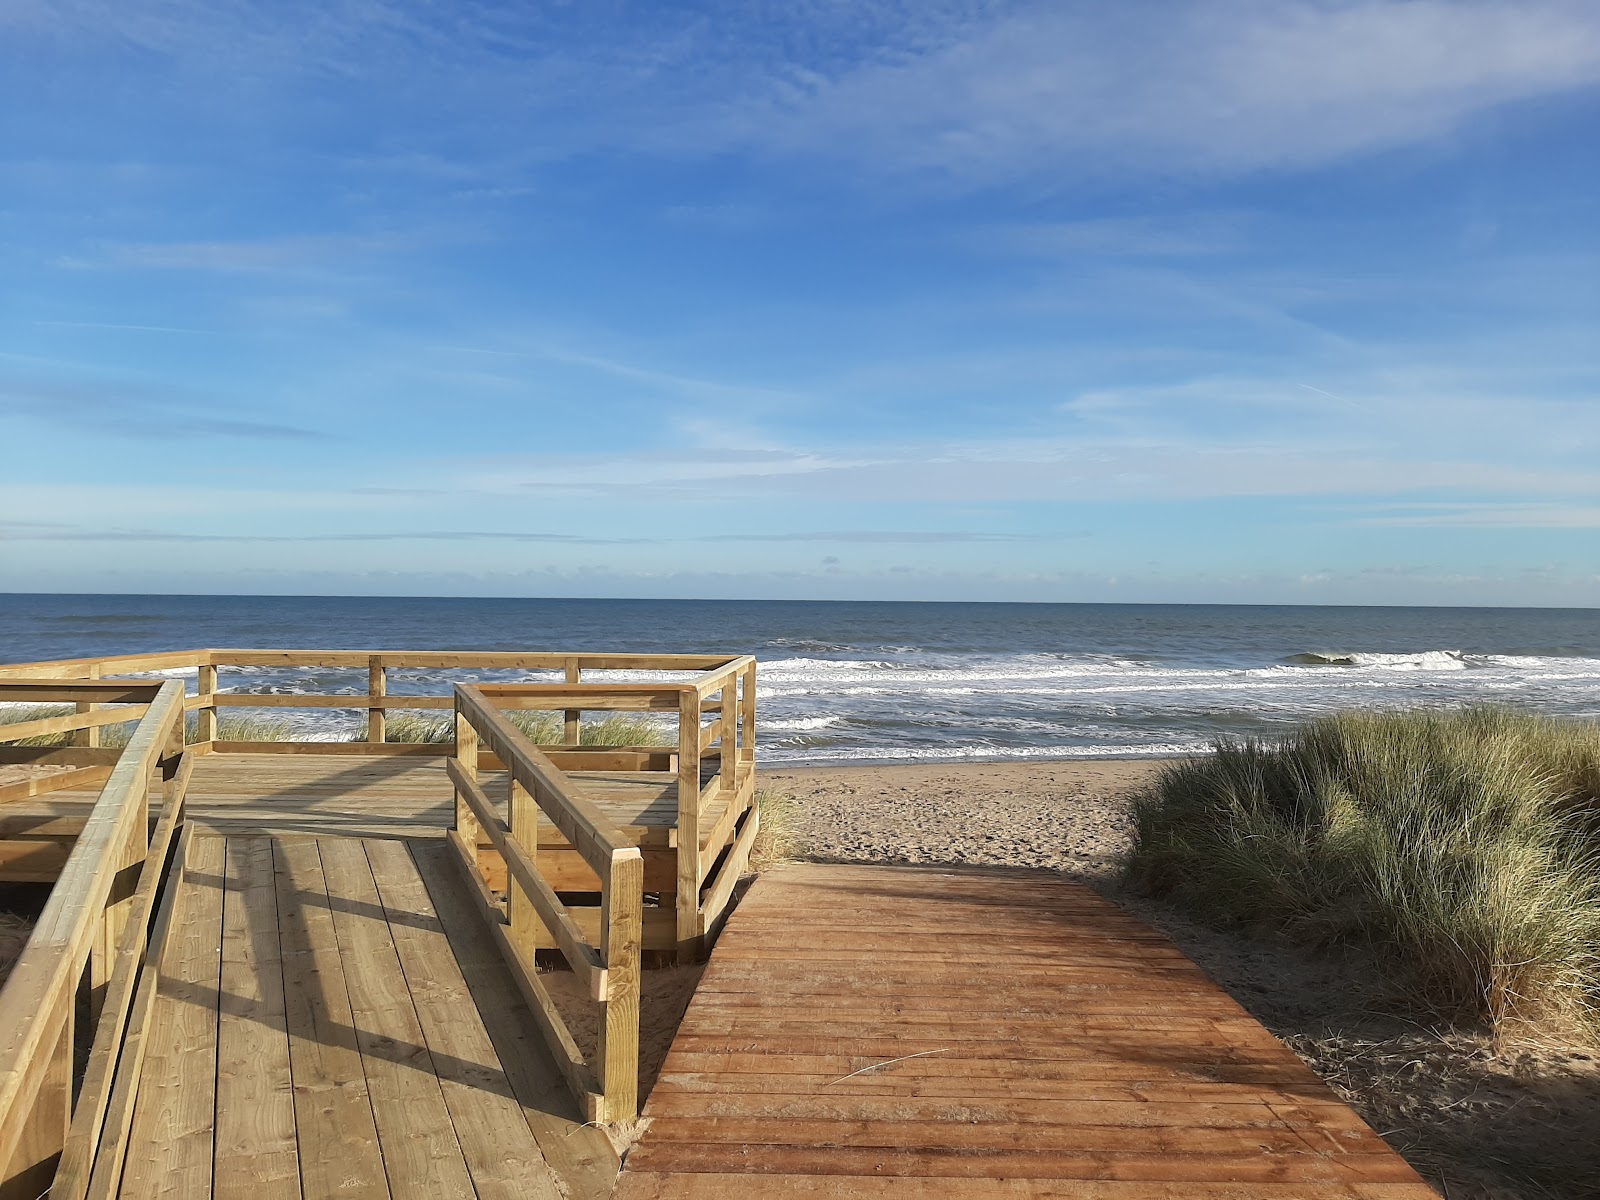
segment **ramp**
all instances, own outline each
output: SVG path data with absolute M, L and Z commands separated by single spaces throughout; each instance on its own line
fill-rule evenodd
M 1429 1200 L 1434 1191 L 1296 1058 L 1164 938 L 1088 889 L 1032 873 L 801 864 L 762 877 L 729 920 L 644 1112 L 649 1122 L 618 1183 L 617 1200 L 814 1197 L 1074 1197 L 1092 1200 L 1351 1200 Z

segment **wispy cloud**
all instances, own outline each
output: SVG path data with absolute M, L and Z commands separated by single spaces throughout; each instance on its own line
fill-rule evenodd
M 79 438 L 90 432 L 167 440 L 186 440 L 211 437 L 302 442 L 324 440 L 328 435 L 316 430 L 286 423 L 229 416 L 227 404 L 183 400 L 153 394 L 147 386 L 120 380 L 46 380 L 0 376 L 0 416 L 63 427 Z
M 627 546 L 677 544 L 764 543 L 821 543 L 843 545 L 901 545 L 910 546 L 1039 541 L 1052 539 L 1040 536 L 962 531 L 850 530 L 768 533 L 738 533 L 692 536 L 613 537 L 514 530 L 404 530 L 286 534 L 208 533 L 140 528 L 84 527 L 61 523 L 0 520 L 0 541 L 93 542 L 141 542 L 256 545 L 289 544 L 419 542 L 499 542 L 521 544 L 572 546 Z
M 400 240 L 391 235 L 289 235 L 247 240 L 189 242 L 104 243 L 58 259 L 55 265 L 70 270 L 118 269 L 272 274 L 327 267 L 331 264 L 395 249 Z
M 1591 86 L 1600 70 L 1600 18 L 1588 0 L 1257 0 L 1223 5 L 1195 0 L 1109 5 L 1093 0 L 1058 3 L 811 3 L 780 14 L 733 4 L 695 16 L 636 4 L 620 22 L 614 8 L 529 6 L 483 1 L 448 12 L 366 0 L 253 7 L 175 0 L 162 4 L 64 0 L 10 5 L 0 21 L 16 36 L 114 40 L 218 77 L 276 81 L 287 95 L 304 75 L 403 85 L 473 138 L 485 104 L 522 117 L 522 158 L 619 150 L 704 158 L 736 150 L 764 158 L 848 161 L 867 174 L 928 172 L 973 187 L 1027 178 L 1054 182 L 1110 171 L 1232 173 L 1320 164 L 1433 139 L 1500 105 Z M 387 156 L 453 170 L 455 163 L 427 148 Z

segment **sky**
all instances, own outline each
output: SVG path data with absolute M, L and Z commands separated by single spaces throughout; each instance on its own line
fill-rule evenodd
M 717 597 L 1600 606 L 1600 5 L 1588 0 L 1062 0 L 1047 4 L 877 0 L 668 4 L 374 0 L 0 0 L 0 591 Z

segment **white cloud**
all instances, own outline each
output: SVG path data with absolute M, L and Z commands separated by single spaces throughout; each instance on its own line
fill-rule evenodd
M 1334 0 L 1253 0 L 1245 3 L 1075 4 L 1015 13 L 940 49 L 857 65 L 737 117 L 749 142 L 777 150 L 842 155 L 894 169 L 934 169 L 973 183 L 1121 167 L 1168 172 L 1234 172 L 1315 165 L 1445 135 L 1472 116 L 1501 104 L 1592 85 L 1600 75 L 1600 11 L 1583 0 Z
M 225 106 L 237 81 L 240 100 L 258 108 L 263 85 L 291 103 L 309 75 L 343 81 L 387 102 L 374 111 L 415 115 L 417 148 L 365 159 L 420 164 L 429 172 L 464 173 L 456 158 L 494 129 L 516 128 L 515 145 L 490 138 L 508 164 L 605 149 L 700 158 L 738 150 L 776 159 L 848 161 L 868 175 L 927 172 L 977 187 L 1028 179 L 1049 187 L 1107 171 L 1233 173 L 1317 165 L 1448 135 L 1475 115 L 1505 104 L 1592 86 L 1600 73 L 1600 12 L 1590 0 L 1201 0 L 973 4 L 815 3 L 779 14 L 736 2 L 695 18 L 655 6 L 527 6 L 485 2 L 439 7 L 370 0 L 254 6 L 177 1 L 61 0 L 8 6 L 0 21 L 16 37 L 68 47 L 109 39 L 212 78 L 214 103 Z M 518 188 L 501 165 L 488 183 Z

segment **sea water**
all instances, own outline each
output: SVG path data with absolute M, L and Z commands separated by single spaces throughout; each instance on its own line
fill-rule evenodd
M 0 595 L 0 662 L 202 647 L 752 653 L 759 659 L 759 758 L 771 765 L 1185 754 L 1202 749 L 1218 736 L 1268 735 L 1306 717 L 1348 708 L 1375 710 L 1491 703 L 1568 716 L 1600 715 L 1600 610 L 1260 606 L 632 600 Z M 223 668 L 219 682 L 227 690 L 364 694 L 366 670 Z M 397 670 L 390 673 L 391 693 L 444 694 L 454 679 L 501 681 L 549 678 L 542 672 Z M 360 729 L 365 714 L 324 710 L 280 711 L 304 737 L 343 738 Z

